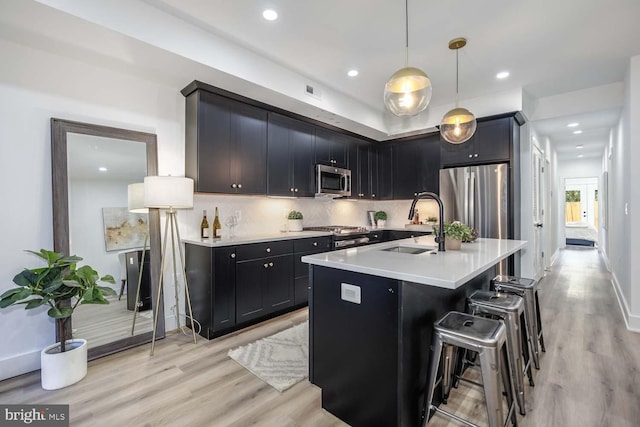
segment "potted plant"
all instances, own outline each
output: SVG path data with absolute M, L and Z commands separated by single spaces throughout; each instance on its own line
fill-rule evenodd
M 436 224 L 438 220 L 437 217 L 432 216 L 428 216 L 426 220 L 426 224 L 430 225 L 434 225 Z
M 449 223 L 443 223 L 443 229 L 445 236 L 445 246 L 447 250 L 460 250 L 462 241 L 471 241 L 472 235 L 471 228 L 465 224 L 458 221 L 456 221 Z
M 288 221 L 288 230 L 291 231 L 302 231 L 302 226 L 303 214 L 300 212 L 295 210 L 291 210 L 288 215 L 287 217 Z
M 387 217 L 387 213 L 384 211 L 376 211 L 374 215 L 374 220 L 375 218 L 377 228 L 384 228 L 386 223 Z
M 24 304 L 27 311 L 45 305 L 50 307 L 47 314 L 55 320 L 59 338 L 65 336 L 65 327 L 78 304 L 109 304 L 105 296 L 117 294 L 109 287 L 98 286 L 98 282 L 116 283 L 111 275 L 99 277 L 98 273 L 87 265 L 77 268 L 76 264 L 83 259 L 77 256 L 68 256 L 41 248 L 40 252 L 28 251 L 43 259 L 48 266 L 23 270 L 14 277 L 13 282 L 19 286 L 3 293 L 0 297 L 0 308 L 5 308 L 15 304 Z M 47 347 L 41 351 L 41 383 L 44 390 L 52 390 L 65 387 L 81 380 L 87 373 L 87 342 L 83 339 L 62 340 L 60 342 Z

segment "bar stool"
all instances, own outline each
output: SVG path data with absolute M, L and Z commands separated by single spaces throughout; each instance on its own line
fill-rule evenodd
M 520 414 L 526 415 L 524 373 L 528 376 L 530 386 L 534 386 L 533 376 L 531 366 L 529 342 L 526 330 L 526 319 L 524 313 L 524 299 L 514 294 L 500 293 L 491 291 L 477 290 L 468 299 L 469 308 L 472 315 L 495 316 L 505 324 L 507 333 L 507 348 L 509 352 L 511 364 L 510 369 L 514 383 Z
M 536 369 L 540 369 L 539 359 L 540 351 L 546 352 L 544 344 L 539 303 L 537 282 L 531 279 L 512 276 L 498 275 L 491 280 L 491 290 L 514 293 L 524 298 L 525 306 L 525 315 L 527 319 L 527 326 L 529 331 L 529 335 L 534 347 L 533 358 Z
M 489 427 L 504 427 L 505 416 L 502 409 L 502 389 L 504 389 L 508 407 L 506 418 L 511 419 L 513 426 L 517 427 L 517 416 L 515 412 L 515 406 L 513 382 L 508 370 L 509 362 L 509 357 L 506 345 L 506 328 L 503 322 L 458 312 L 450 312 L 434 324 L 433 353 L 430 363 L 424 420 L 423 427 L 427 424 L 432 410 L 470 426 L 475 426 L 471 422 L 437 407 L 432 404 L 443 349 L 457 347 L 473 351 L 478 353 L 480 360 L 484 391 L 489 423 Z M 446 366 L 444 370 L 443 381 L 448 376 Z M 502 376 L 502 388 L 499 382 Z

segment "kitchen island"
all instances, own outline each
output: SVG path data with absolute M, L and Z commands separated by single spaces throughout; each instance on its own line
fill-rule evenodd
M 301 260 L 310 264 L 310 318 L 310 381 L 322 389 L 322 407 L 353 426 L 420 426 L 422 416 L 433 323 L 447 312 L 453 310 L 464 311 L 467 296 L 477 289 L 487 289 L 491 278 L 495 276 L 497 263 L 527 246 L 525 241 L 485 239 L 463 244 L 461 251 L 437 252 L 433 236 L 424 236 L 368 246 L 306 256 Z

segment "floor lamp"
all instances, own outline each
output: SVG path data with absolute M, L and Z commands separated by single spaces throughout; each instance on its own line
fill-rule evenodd
M 164 269 L 167 252 L 167 241 L 171 240 L 176 310 L 177 325 L 180 330 L 180 314 L 179 305 L 178 278 L 176 264 L 176 242 L 180 258 L 180 264 L 184 282 L 186 299 L 190 318 L 192 322 L 193 343 L 197 342 L 195 330 L 193 326 L 193 317 L 185 266 L 184 255 L 180 239 L 176 209 L 185 209 L 193 207 L 194 182 L 191 178 L 168 176 L 149 176 L 144 178 L 144 206 L 148 208 L 156 208 L 167 209 L 164 234 L 165 240 L 163 244 L 160 276 L 158 288 L 151 349 L 150 355 L 153 355 L 157 328 L 160 299 L 163 289 Z M 171 230 L 170 236 L 168 232 L 169 225 Z
M 148 209 L 144 205 L 144 183 L 136 183 L 128 185 L 128 210 L 132 213 L 148 213 Z M 144 263 L 149 236 L 148 220 L 145 235 L 141 259 L 140 260 L 137 286 L 132 325 L 131 334 L 133 337 L 136 321 L 136 316 L 139 311 L 140 296 L 143 273 Z M 157 306 L 155 308 L 157 312 Z

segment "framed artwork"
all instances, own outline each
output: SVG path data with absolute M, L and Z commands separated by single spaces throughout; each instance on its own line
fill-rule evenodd
M 102 209 L 104 226 L 105 246 L 107 252 L 138 248 L 142 248 L 148 231 L 148 213 L 132 213 L 125 207 L 106 207 Z

